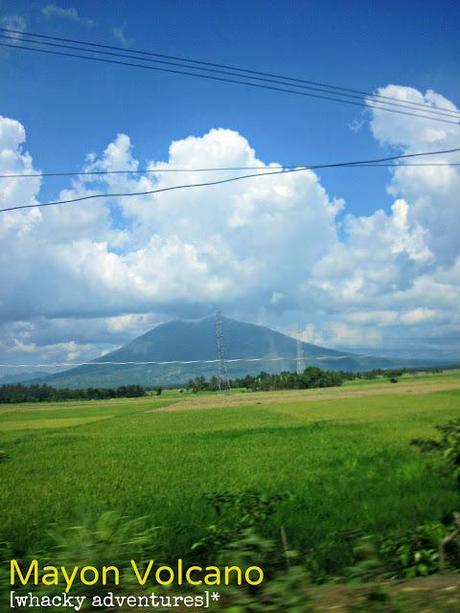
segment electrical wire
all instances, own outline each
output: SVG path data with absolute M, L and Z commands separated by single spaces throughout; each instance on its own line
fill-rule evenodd
M 162 60 L 141 58 L 142 61 L 157 63 L 184 68 L 203 71 L 240 78 L 251 79 L 268 83 L 273 83 L 279 85 L 286 85 L 311 91 L 316 91 L 324 93 L 333 93 L 342 97 L 362 100 L 364 95 L 356 93 L 347 93 L 326 89 L 322 86 L 306 85 L 294 83 L 290 83 L 289 81 L 257 76 L 243 75 L 225 70 L 196 68 L 187 64 Z M 93 53 L 125 59 L 130 59 L 139 60 L 139 58 L 131 53 L 119 53 L 89 49 L 58 43 L 54 43 L 40 40 L 28 39 L 23 36 L 20 38 L 23 42 L 67 49 L 82 51 L 86 53 Z M 375 107 L 389 110 L 393 107 L 398 107 L 414 111 L 420 109 L 411 107 L 403 101 L 388 102 L 379 100 L 373 95 L 369 93 L 368 100 L 373 102 L 377 99 L 377 102 L 383 106 Z M 434 118 L 441 117 L 446 117 L 456 119 L 460 119 L 460 114 L 454 111 L 440 111 L 435 107 L 424 105 L 423 111 Z M 0 37 L 9 40 L 17 40 L 16 36 L 12 36 L 0 33 Z M 197 72 L 194 76 L 203 76 L 201 73 Z
M 118 52 L 122 52 L 128 57 L 145 61 L 160 62 L 166 64 L 182 66 L 196 70 L 204 70 L 241 77 L 260 80 L 279 79 L 288 85 L 301 84 L 297 87 L 305 87 L 319 91 L 325 91 L 347 96 L 370 98 L 399 106 L 403 106 L 407 108 L 422 109 L 426 112 L 431 112 L 459 118 L 459 112 L 446 107 L 431 107 L 425 103 L 421 103 L 399 99 L 391 96 L 376 94 L 360 90 L 332 85 L 322 82 L 297 78 L 228 65 L 196 60 L 189 58 L 156 53 L 143 50 L 130 49 L 128 54 L 127 50 L 121 47 L 67 38 L 43 35 L 38 33 L 26 32 L 0 27 L 0 31 L 6 32 L 6 38 L 18 40 L 18 34 L 21 40 L 26 40 L 25 37 L 33 38 L 29 42 L 41 44 L 56 45 L 45 41 L 54 41 L 69 42 L 79 46 L 91 47 L 97 50 L 102 49 L 108 49 Z M 94 50 L 77 47 L 89 52 Z M 139 54 L 143 58 L 136 58 Z M 174 63 L 168 61 L 174 59 Z M 218 68 L 224 70 L 212 70 Z M 233 73 L 227 71 L 238 71 Z M 95 51 L 102 54 L 102 51 Z
M 97 171 L 71 171 L 35 173 L 13 174 L 0 175 L 0 179 L 5 179 L 40 178 L 70 176 L 77 176 L 82 177 L 89 176 L 129 174 L 135 174 L 139 175 L 146 174 L 181 173 L 230 171 L 255 170 L 264 168 L 260 166 L 241 166 L 239 167 L 220 167 L 198 168 L 156 168 L 140 169 L 134 170 L 130 169 Z M 409 163 L 405 164 L 383 163 L 352 164 L 351 166 L 339 166 L 336 168 L 364 168 L 368 167 L 379 168 L 434 167 L 455 167 L 460 166 L 460 162 L 440 162 L 438 163 Z M 306 169 L 313 168 L 311 165 L 284 165 L 280 167 L 286 170 L 292 170 L 301 166 Z
M 361 102 L 348 99 L 304 91 L 300 91 L 287 88 L 229 78 L 191 72 L 187 70 L 180 70 L 155 66 L 122 61 L 94 56 L 83 55 L 80 53 L 72 53 L 26 46 L 15 43 L 8 43 L 0 42 L 0 46 L 5 47 L 61 56 L 70 57 L 132 67 L 141 68 L 163 72 L 183 75 L 197 77 L 205 79 L 241 85 L 246 85 L 262 89 L 287 93 L 330 101 L 362 107 L 370 108 L 425 119 L 429 119 L 451 125 L 460 125 L 460 120 L 458 119 L 452 121 L 448 119 L 435 115 L 431 116 L 384 106 L 375 103 L 369 104 L 368 99 Z M 92 52 L 90 51 L 76 47 L 72 48 L 77 51 Z M 118 57 L 124 56 L 118 53 Z M 25 41 L 34 43 L 36 41 Z M 344 96 L 346 94 L 336 94 Z M 427 112 L 431 113 L 431 109 Z
M 91 199 L 142 196 L 184 189 L 213 186 L 258 177 L 293 173 L 310 170 L 341 167 L 353 167 L 358 164 L 365 165 L 374 163 L 381 163 L 404 159 L 453 153 L 460 151 L 460 147 L 458 148 L 409 154 L 402 154 L 379 159 L 363 160 L 325 164 L 312 165 L 308 167 L 291 168 L 274 171 L 258 173 L 253 173 L 212 181 L 178 185 L 150 190 L 133 192 L 126 192 L 103 194 L 92 194 L 71 199 L 51 202 L 18 205 L 1 209 L 0 212 L 5 212 L 23 209 L 38 208 L 86 201 Z
M 28 364 L 0 364 L 0 368 L 50 368 L 55 367 L 57 368 L 87 366 L 112 365 L 124 366 L 135 365 L 180 365 L 203 364 L 215 364 L 220 362 L 219 358 L 209 360 L 181 360 L 159 361 L 96 361 L 75 363 L 73 362 Z M 329 360 L 337 360 L 353 358 L 357 359 L 373 357 L 377 356 L 370 354 L 355 354 L 347 354 L 328 356 L 304 357 L 303 362 Z M 294 356 L 287 356 L 283 357 L 270 357 L 248 358 L 233 358 L 225 359 L 225 363 L 272 361 L 296 361 L 299 359 Z

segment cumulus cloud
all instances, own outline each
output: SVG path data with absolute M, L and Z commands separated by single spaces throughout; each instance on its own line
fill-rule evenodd
M 308 287 L 320 305 L 328 300 L 330 311 L 343 312 L 338 325 L 329 326 L 331 343 L 343 344 L 354 339 L 344 332 L 348 326 L 357 324 L 362 333 L 381 331 L 383 342 L 392 335 L 404 343 L 404 330 L 411 326 L 410 342 L 458 332 L 458 308 L 460 304 L 460 289 L 457 278 L 460 252 L 458 238 L 460 223 L 459 191 L 460 172 L 456 166 L 434 167 L 410 166 L 403 162 L 393 172 L 386 191 L 395 198 L 389 212 L 378 208 L 373 214 L 361 217 L 347 216 L 344 223 L 345 238 L 336 244 L 330 252 L 315 265 Z M 457 147 L 457 127 L 431 120 L 411 118 L 372 108 L 371 131 L 380 145 L 404 154 Z M 391 85 L 378 90 L 377 94 L 428 105 L 432 107 L 459 111 L 449 100 L 432 91 L 423 93 L 408 87 Z M 460 162 L 459 154 L 436 156 L 436 162 Z M 424 353 L 429 356 L 431 350 L 425 346 Z M 427 158 L 419 161 L 434 161 Z M 457 358 L 460 352 L 457 345 Z
M 413 221 L 426 229 L 426 244 L 435 254 L 438 261 L 447 264 L 452 264 L 458 256 L 458 234 L 457 229 L 460 225 L 460 209 L 458 199 L 460 191 L 460 173 L 455 166 L 437 167 L 408 166 L 402 163 L 394 172 L 392 181 L 388 188 L 389 193 L 393 196 L 405 199 L 410 205 L 408 214 Z M 411 118 L 374 109 L 371 124 L 372 133 L 379 143 L 399 148 L 404 153 L 452 149 L 458 146 L 458 125 L 441 123 L 433 120 Z M 379 94 L 396 98 L 403 101 L 408 100 L 429 106 L 434 109 L 446 109 L 458 112 L 456 106 L 446 98 L 429 89 L 424 95 L 413 88 L 392 85 L 377 90 Z M 459 153 L 436 156 L 436 162 L 460 162 Z M 422 158 L 418 161 L 429 161 L 429 158 Z
M 380 142 L 392 145 L 398 145 L 402 147 L 408 152 L 424 151 L 432 149 L 449 148 L 445 144 L 454 143 L 458 140 L 458 128 L 456 123 L 442 123 L 433 118 L 432 120 L 411 117 L 404 114 L 392 113 L 387 112 L 376 106 L 372 99 L 368 99 L 367 103 L 372 110 L 371 129 L 373 134 Z M 447 111 L 458 112 L 457 107 L 448 99 L 432 90 L 428 90 L 424 93 L 410 87 L 391 84 L 378 89 L 377 95 L 391 98 L 405 104 L 422 105 L 432 111 L 442 112 Z M 412 107 L 416 114 L 430 115 L 430 113 L 423 113 L 423 109 L 416 111 L 417 107 Z
M 425 339 L 419 350 L 442 354 L 442 339 L 460 335 L 460 262 L 457 236 L 459 179 L 457 167 L 408 167 L 403 163 L 393 171 L 387 189 L 394 200 L 389 210 L 370 204 L 370 215 L 345 214 L 344 200 L 331 198 L 314 171 L 284 174 L 215 186 L 98 201 L 9 213 L 1 226 L 0 282 L 4 290 L 0 304 L 0 356 L 41 355 L 91 357 L 109 350 L 170 317 L 206 315 L 219 306 L 227 314 L 292 331 L 300 321 L 303 339 L 335 346 L 384 348 L 390 338 Z M 250 143 L 237 131 L 213 128 L 206 134 L 171 142 L 167 161 L 148 161 L 149 175 L 136 175 L 139 164 L 128 134 L 118 134 L 102 153 L 88 155 L 84 170 L 132 169 L 133 173 L 77 177 L 58 197 L 64 199 L 96 193 L 141 192 L 199 182 L 210 176 L 198 171 L 160 172 L 187 168 L 241 166 L 256 166 L 263 172 L 280 166 L 260 160 Z M 422 121 L 372 110 L 371 132 L 380 144 L 406 152 L 453 147 L 450 127 L 425 126 Z M 25 128 L 14 119 L 0 118 L 0 165 L 3 172 L 27 173 L 34 170 L 32 158 L 25 148 Z M 11 179 L 0 184 L 3 205 L 38 201 L 41 180 Z M 393 97 L 429 100 L 432 105 L 453 105 L 432 91 L 424 95 L 409 88 L 390 86 L 379 91 Z M 222 172 L 217 177 L 227 178 L 232 173 Z
M 24 305 L 24 310 L 33 315 L 65 317 L 79 313 L 89 316 L 94 314 L 113 315 L 127 310 L 146 311 L 156 306 L 177 302 L 230 302 L 259 294 L 285 293 L 291 283 L 287 277 L 292 274 L 291 259 L 297 250 L 301 265 L 293 272 L 299 282 L 312 265 L 336 239 L 334 219 L 338 209 L 336 202 L 330 200 L 314 173 L 269 177 L 246 184 L 236 183 L 209 189 L 203 187 L 188 191 L 136 197 L 117 201 L 119 211 L 129 223 L 131 231 L 114 229 L 110 203 L 87 204 L 38 210 L 32 213 L 13 213 L 6 228 L 13 250 L 18 233 L 30 233 L 30 238 L 18 254 L 19 264 L 26 270 L 31 257 L 30 250 L 36 250 L 33 264 L 43 267 L 40 283 L 44 291 L 39 291 L 33 305 Z M 211 130 L 208 134 L 172 143 L 168 163 L 149 164 L 152 169 L 204 166 L 211 157 L 217 166 L 242 165 L 260 165 L 261 171 L 265 168 L 243 137 L 230 130 Z M 87 177 L 74 182 L 72 189 L 61 192 L 60 198 L 65 199 L 103 189 L 109 192 L 134 192 L 194 182 L 203 178 L 203 173 L 156 173 L 139 178 L 122 175 L 107 175 L 98 181 L 99 187 L 90 184 Z M 126 135 L 118 135 L 99 159 L 91 162 L 88 168 L 116 169 L 121 167 L 137 169 L 137 162 L 133 160 L 130 141 Z M 19 276 L 5 273 L 9 296 L 14 296 L 19 289 Z M 18 311 L 5 301 L 0 310 L 4 317 L 10 317 Z M 7 200 L 32 200 L 32 193 L 26 196 L 17 192 L 5 195 Z M 19 151 L 20 139 L 16 136 L 16 165 L 20 159 L 24 165 L 29 158 Z M 28 184 L 17 179 L 17 186 Z M 291 244 L 290 253 L 284 248 Z
M 329 253 L 314 266 L 311 282 L 320 289 L 330 293 L 333 301 L 356 304 L 369 302 L 376 296 L 389 294 L 397 289 L 405 286 L 411 270 L 413 275 L 433 258 L 425 243 L 425 230 L 419 225 L 408 220 L 408 204 L 402 200 L 397 200 L 392 206 L 390 215 L 379 209 L 372 216 L 362 217 L 347 216 L 345 223 L 346 241 L 336 243 Z

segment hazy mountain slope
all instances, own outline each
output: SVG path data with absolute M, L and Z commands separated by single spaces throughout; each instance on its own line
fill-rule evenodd
M 208 377 L 217 373 L 217 364 L 124 365 L 98 364 L 107 361 L 124 362 L 159 361 L 216 360 L 215 317 L 208 317 L 200 320 L 175 320 L 158 326 L 119 349 L 94 360 L 94 364 L 79 367 L 47 377 L 45 381 L 51 385 L 72 387 L 91 386 L 114 386 L 131 383 L 149 386 L 183 384 L 190 378 L 200 375 Z M 222 318 L 222 325 L 226 359 L 241 358 L 267 358 L 268 361 L 227 363 L 230 377 L 259 373 L 262 369 L 269 372 L 296 369 L 296 340 L 286 335 L 258 325 Z M 343 353 L 308 343 L 303 343 L 305 363 L 335 370 L 364 370 L 380 367 L 392 367 L 403 363 L 394 360 L 356 356 L 346 357 Z M 287 358 L 281 361 L 269 361 L 275 357 Z M 320 360 L 313 359 L 318 357 L 325 358 Z
M 41 379 L 51 373 L 45 372 L 41 369 L 36 369 L 35 372 L 22 372 L 13 373 L 0 377 L 0 385 L 14 384 L 19 383 L 25 383 L 29 384 L 33 382 L 34 384 L 37 379 L 43 380 Z

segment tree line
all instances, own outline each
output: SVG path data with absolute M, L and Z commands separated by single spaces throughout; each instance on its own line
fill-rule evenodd
M 360 372 L 323 370 L 318 367 L 309 366 L 300 373 L 286 371 L 276 374 L 271 374 L 263 371 L 256 375 L 248 375 L 244 377 L 229 379 L 229 388 L 241 388 L 253 391 L 264 391 L 290 389 L 303 389 L 339 386 L 346 380 L 363 379 L 373 379 L 384 376 L 395 383 L 402 374 L 420 372 L 442 372 L 441 368 L 383 369 L 374 369 L 370 371 Z M 146 395 L 148 390 L 153 390 L 159 397 L 162 393 L 163 388 L 145 388 L 140 385 L 126 385 L 115 388 L 84 388 L 76 389 L 62 388 L 58 389 L 46 384 L 26 384 L 19 383 L 0 385 L 0 403 L 40 402 L 70 400 L 100 400 L 114 398 L 120 398 L 141 397 Z M 217 375 L 207 379 L 203 376 L 197 376 L 184 386 L 186 390 L 191 392 L 212 391 L 219 391 L 222 387 L 222 381 Z
M 229 386 L 232 388 L 244 388 L 254 391 L 265 391 L 287 389 L 304 389 L 336 386 L 340 386 L 347 377 L 345 373 L 337 371 L 331 371 L 323 370 L 317 367 L 309 366 L 301 373 L 286 371 L 276 374 L 271 374 L 263 371 L 254 376 L 248 375 L 242 378 L 229 379 Z M 186 387 L 190 391 L 194 392 L 205 391 L 218 391 L 222 386 L 220 379 L 214 376 L 207 380 L 202 376 L 189 380 Z
M 369 379 L 376 379 L 380 377 L 386 377 L 392 382 L 397 382 L 402 375 L 419 372 L 440 373 L 444 369 L 438 368 L 410 368 L 388 369 L 377 368 L 369 371 L 358 372 L 350 371 L 335 371 L 323 370 L 318 367 L 309 366 L 301 373 L 286 371 L 276 374 L 271 374 L 263 371 L 254 376 L 250 375 L 240 378 L 229 379 L 228 383 L 230 388 L 241 388 L 253 391 L 264 391 L 288 389 L 303 389 L 339 386 L 346 380 Z M 222 382 L 219 377 L 213 376 L 208 380 L 201 375 L 189 380 L 185 387 L 189 391 L 193 392 L 208 391 L 219 391 L 222 387 Z
M 128 385 L 115 388 L 88 388 L 76 389 L 62 388 L 58 389 L 46 384 L 9 384 L 0 386 L 0 403 L 38 402 L 72 400 L 97 400 L 115 398 L 122 398 L 141 397 L 146 395 L 146 389 L 139 385 Z

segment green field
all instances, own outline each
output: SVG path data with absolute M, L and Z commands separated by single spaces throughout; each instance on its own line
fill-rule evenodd
M 350 383 L 342 388 L 286 392 L 186 395 L 171 391 L 160 398 L 154 396 L 138 399 L 51 404 L 2 405 L 0 412 L 0 448 L 9 458 L 0 464 L 1 541 L 9 542 L 19 556 L 46 548 L 49 524 L 74 525 L 92 521 L 108 509 L 129 517 L 149 516 L 153 525 L 162 527 L 162 553 L 171 559 L 185 554 L 216 516 L 203 497 L 205 493 L 252 489 L 268 494 L 291 492 L 295 497 L 282 505 L 268 530 L 275 534 L 284 524 L 290 545 L 301 552 L 318 545 L 340 531 L 359 529 L 367 533 L 384 533 L 437 519 L 459 506 L 454 483 L 438 478 L 427 465 L 426 458 L 408 444 L 413 437 L 432 436 L 434 425 L 460 415 L 460 372 L 454 371 L 436 375 L 413 375 L 394 385 L 383 380 Z M 337 569 L 344 562 L 337 542 Z

